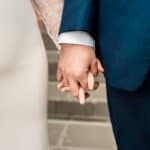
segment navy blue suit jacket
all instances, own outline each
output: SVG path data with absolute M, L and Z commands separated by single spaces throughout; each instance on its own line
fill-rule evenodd
M 65 0 L 61 24 L 60 29 L 60 33 L 68 31 L 85 31 L 89 33 L 95 40 L 96 44 L 96 51 L 97 57 L 101 59 L 102 62 L 105 69 L 105 73 L 106 81 L 111 85 L 115 87 L 132 91 L 140 87 L 149 71 L 150 67 L 150 0 Z

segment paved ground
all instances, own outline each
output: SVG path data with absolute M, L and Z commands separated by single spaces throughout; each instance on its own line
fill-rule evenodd
M 89 122 L 81 121 L 61 120 L 56 120 L 50 119 L 48 120 L 49 126 L 49 133 L 51 149 L 49 150 L 116 150 L 115 142 L 114 141 L 111 126 L 109 122 Z

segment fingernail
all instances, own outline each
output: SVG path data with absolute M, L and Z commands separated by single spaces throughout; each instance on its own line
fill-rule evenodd
M 63 86 L 63 83 L 59 83 L 57 86 L 58 90 L 59 89 Z
M 91 90 L 93 90 L 94 86 L 94 77 L 92 73 L 90 71 L 88 74 L 88 88 Z
M 65 87 L 61 89 L 61 92 L 65 92 L 69 91 L 69 87 Z
M 101 71 L 104 72 L 104 68 L 101 68 Z
M 85 104 L 85 94 L 83 88 L 80 88 L 79 91 L 79 101 L 81 105 Z
M 104 72 L 104 69 L 101 65 L 100 70 L 102 72 Z

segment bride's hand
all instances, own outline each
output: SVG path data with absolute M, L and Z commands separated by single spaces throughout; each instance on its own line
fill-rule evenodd
M 98 88 L 99 84 L 99 82 L 96 82 L 94 81 L 94 77 L 90 71 L 88 74 L 88 89 L 91 90 L 96 90 Z M 86 99 L 90 96 L 87 90 L 86 92 L 82 87 L 79 87 L 79 94 L 78 99 L 80 103 L 81 104 L 85 104 L 86 103 Z M 60 82 L 57 87 L 63 92 L 70 92 L 70 87 L 63 87 L 63 83 L 61 82 Z

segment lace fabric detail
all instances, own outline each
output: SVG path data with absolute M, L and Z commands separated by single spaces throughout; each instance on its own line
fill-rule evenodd
M 57 41 L 58 43 L 58 36 L 59 28 L 61 20 L 63 5 L 63 0 L 32 0 L 32 2 L 34 6 L 38 12 L 42 19 L 44 24 L 45 24 L 47 31 L 49 35 L 54 41 L 57 45 L 58 47 Z

